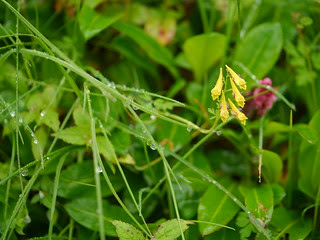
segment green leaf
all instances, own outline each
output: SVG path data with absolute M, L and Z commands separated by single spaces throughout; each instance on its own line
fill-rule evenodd
M 252 29 L 244 39 L 240 43 L 237 47 L 234 59 L 236 61 L 238 61 L 245 65 L 258 79 L 262 79 L 272 68 L 276 62 L 278 58 L 282 48 L 282 42 L 283 40 L 281 27 L 279 23 L 264 23 Z
M 311 144 L 315 144 L 318 140 L 317 131 L 312 128 L 309 126 L 305 124 L 295 124 L 293 128 L 304 140 Z
M 282 200 L 286 195 L 286 193 L 282 186 L 276 183 L 272 184 L 271 185 L 272 189 L 274 198 L 274 206 L 280 203 Z
M 86 127 L 90 126 L 90 120 L 91 122 L 89 115 L 86 111 L 84 111 L 82 107 L 80 105 L 78 106 L 77 106 L 73 112 L 73 118 L 75 122 L 76 125 L 80 127 Z
M 222 57 L 225 51 L 226 38 L 224 35 L 217 33 L 209 33 L 207 34 L 203 34 L 192 37 L 186 40 L 183 46 L 183 50 L 186 58 L 189 62 L 192 67 L 196 80 L 200 81 L 203 76 L 208 70 L 211 67 Z
M 189 228 L 188 224 L 193 224 L 193 222 L 180 219 L 180 226 L 179 226 L 179 222 L 177 219 L 173 219 L 168 221 L 167 221 L 159 225 L 156 232 L 154 234 L 154 238 L 151 239 L 154 240 L 173 240 L 177 238 L 181 235 L 181 232 L 180 227 L 181 225 L 182 232 L 183 232 Z
M 113 27 L 117 29 L 119 31 L 127 35 L 135 41 L 148 55 L 151 59 L 160 64 L 166 67 L 172 74 L 175 78 L 178 78 L 179 74 L 175 67 L 175 65 L 173 57 L 170 51 L 166 48 L 162 46 L 154 39 L 148 35 L 142 30 L 140 28 L 136 27 L 133 25 L 122 22 L 118 22 L 114 24 L 113 23 Z
M 116 231 L 117 235 L 119 238 L 119 240 L 145 240 L 145 238 L 141 232 L 130 224 L 120 221 L 114 220 L 116 221 L 112 221 L 112 224 L 116 227 Z
M 228 223 L 236 214 L 238 212 L 239 208 L 226 194 L 215 185 L 211 185 L 204 194 L 201 199 L 198 208 L 198 220 L 213 223 L 224 225 Z M 222 228 L 221 226 L 209 224 L 199 223 L 199 229 L 202 235 L 207 235 L 217 231 Z M 222 181 L 222 183 L 229 192 L 231 192 L 236 189 L 236 184 L 231 182 L 230 180 Z
M 319 152 L 320 146 L 319 140 L 316 144 L 311 144 L 307 142 L 302 142 L 300 149 L 298 160 L 298 164 L 300 175 L 298 182 L 299 189 L 306 194 L 311 197 L 316 198 L 319 189 L 320 181 L 319 183 L 320 167 L 320 156 Z M 317 132 L 319 137 L 320 131 L 319 132 L 320 121 L 320 111 L 318 111 L 313 117 L 309 123 L 309 126 Z
M 92 8 L 87 5 L 84 5 L 81 10 L 78 17 L 79 21 L 80 29 L 84 35 L 85 39 L 87 40 L 91 38 L 112 24 L 117 21 L 121 18 L 123 14 L 121 13 L 116 12 L 116 13 L 110 16 L 106 16 L 99 14 L 92 9 Z
M 65 205 L 65 208 L 68 213 L 75 221 L 89 229 L 95 231 L 99 231 L 99 226 L 98 215 L 96 211 L 97 207 L 97 203 L 95 199 L 91 199 L 81 198 L 82 199 L 77 199 L 70 202 Z M 127 222 L 131 222 L 122 208 L 118 206 L 112 205 L 105 200 L 103 200 L 104 225 L 104 228 L 107 235 L 112 236 L 116 236 L 115 227 L 110 223 L 114 220 L 121 220 Z
M 276 237 L 276 239 L 280 239 L 281 236 L 284 236 L 284 234 L 289 234 L 289 240 L 293 240 L 304 239 L 308 236 L 312 229 L 312 222 L 310 218 L 304 217 L 302 220 L 300 213 L 296 211 L 290 210 L 288 210 L 282 207 L 275 209 L 271 223 L 271 224 L 277 228 L 279 233 Z
M 267 179 L 270 182 L 278 182 L 280 179 L 281 173 L 283 168 L 283 164 L 281 159 L 279 155 L 273 152 L 267 150 L 263 150 L 262 155 L 262 159 L 263 163 L 262 168 L 262 173 L 263 177 Z
M 120 36 L 115 38 L 114 38 L 110 45 L 113 48 L 119 52 L 128 59 L 133 62 L 138 66 L 149 72 L 152 76 L 156 76 L 157 72 L 155 65 L 151 62 L 150 62 L 148 57 L 147 57 L 146 53 L 142 52 L 138 45 L 131 39 L 127 37 Z
M 267 224 L 271 219 L 273 211 L 273 207 L 274 203 L 273 198 L 273 192 L 271 186 L 268 184 L 264 184 L 257 187 L 250 187 L 240 186 L 240 191 L 244 197 L 245 199 L 245 204 L 248 209 L 254 216 L 260 220 L 265 224 Z
M 74 164 L 70 166 L 66 169 L 62 171 L 58 191 L 58 196 L 65 198 L 71 199 L 84 198 L 96 198 L 96 193 L 94 177 L 93 162 L 87 160 L 82 162 Z M 106 169 L 110 179 L 111 180 L 116 191 L 120 190 L 124 185 L 120 175 L 113 174 Z M 105 181 L 101 179 L 102 196 L 108 196 L 112 195 L 112 193 Z
M 53 134 L 56 136 L 60 139 L 70 144 L 77 145 L 84 145 L 88 144 L 89 140 L 91 139 L 90 126 L 89 124 L 88 126 L 78 127 L 71 127 L 64 129 L 56 134 Z
M 45 113 L 45 114 L 42 118 L 41 117 L 39 122 L 42 123 L 43 123 L 49 127 L 56 132 L 58 131 L 60 124 L 58 112 L 52 109 L 48 109 Z

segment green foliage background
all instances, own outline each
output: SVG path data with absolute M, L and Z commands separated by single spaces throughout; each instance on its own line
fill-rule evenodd
M 2 134 L 0 141 L 0 239 L 80 239 L 155 239 L 159 240 L 182 239 L 319 239 L 320 169 L 319 145 L 320 105 L 320 44 L 319 22 L 320 4 L 319 0 L 216 0 L 116 1 L 96 0 L 12 1 L 0 0 L 0 130 Z M 260 117 L 256 112 L 249 114 L 245 127 L 232 117 L 223 124 L 217 116 L 218 104 L 211 99 L 210 92 L 218 77 L 220 67 L 224 68 L 226 63 L 247 81 L 247 90 L 243 94 L 250 100 L 249 93 L 262 85 L 258 81 L 269 76 L 275 88 L 268 88 L 278 97 L 273 107 Z

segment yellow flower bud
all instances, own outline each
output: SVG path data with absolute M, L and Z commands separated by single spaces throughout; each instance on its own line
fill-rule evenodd
M 226 65 L 225 65 L 227 69 L 228 72 L 230 73 L 233 80 L 240 88 L 246 90 L 246 83 L 244 79 L 243 79 L 237 74 L 229 67 Z
M 227 120 L 229 117 L 229 112 L 227 106 L 226 100 L 225 97 L 224 92 L 222 92 L 221 102 L 220 109 L 220 115 L 221 119 L 223 122 L 227 121 Z
M 239 111 L 232 101 L 228 98 L 228 101 L 230 106 L 232 110 L 233 115 L 244 125 L 246 124 L 246 119 L 248 119 L 245 115 L 245 114 Z
M 233 80 L 230 80 L 231 84 L 234 97 L 236 101 L 240 107 L 244 107 L 245 103 L 245 99 L 241 94 L 234 83 Z
M 211 95 L 213 100 L 217 99 L 220 95 L 222 90 L 223 85 L 223 81 L 222 68 L 220 68 L 220 72 L 219 77 L 214 88 L 211 91 Z

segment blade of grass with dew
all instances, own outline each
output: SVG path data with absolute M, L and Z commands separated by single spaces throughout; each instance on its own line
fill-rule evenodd
M 138 204 L 135 198 L 130 186 L 124 173 L 120 163 L 115 153 L 112 147 L 111 154 L 113 158 L 114 159 L 115 159 L 117 166 L 129 193 L 131 198 L 134 203 L 135 206 L 139 213 L 139 215 L 141 218 L 147 230 L 150 234 L 151 236 L 151 232 L 142 214 L 141 209 Z M 106 141 L 109 146 L 113 145 L 112 144 L 109 139 L 103 127 L 101 127 L 101 121 L 99 125 L 102 131 Z
M 172 181 L 169 172 L 169 168 L 174 177 L 175 177 L 164 155 L 162 148 L 159 147 L 161 146 L 157 146 L 156 148 L 161 157 L 162 157 L 165 171 L 166 176 L 169 184 L 169 188 L 172 196 L 172 200 L 174 205 L 176 216 L 178 220 L 180 229 L 181 235 L 182 240 L 185 240 L 185 237 L 182 228 L 180 220 L 181 219 L 180 216 L 178 207 L 176 199 L 174 190 L 172 185 Z M 130 107 L 132 106 L 127 106 L 129 110 L 138 122 L 142 127 L 151 141 L 152 143 L 150 144 L 155 144 L 155 140 L 154 139 L 145 125 L 141 120 L 134 110 Z M 179 182 L 176 179 L 177 183 Z
M 185 165 L 201 176 L 206 180 L 216 186 L 222 191 L 238 205 L 242 210 L 246 212 L 250 219 L 252 223 L 257 229 L 260 232 L 269 240 L 271 240 L 269 233 L 264 228 L 260 223 L 257 218 L 255 218 L 253 214 L 237 199 L 234 195 L 225 188 L 218 182 L 207 174 L 203 172 L 199 169 L 183 158 L 177 154 L 167 149 L 166 150 L 167 152 Z
M 188 122 L 189 123 L 180 122 L 170 118 L 162 114 L 161 114 L 157 111 L 155 111 L 135 102 L 131 99 L 118 92 L 117 90 L 110 87 L 99 81 L 95 78 L 87 73 L 83 70 L 77 66 L 75 65 L 60 59 L 39 51 L 26 49 L 20 49 L 20 53 L 28 54 L 40 57 L 51 60 L 69 69 L 85 79 L 86 80 L 103 92 L 107 92 L 124 102 L 124 103 L 129 104 L 149 114 L 153 115 L 169 122 L 171 122 L 177 124 L 181 126 L 188 127 L 188 125 L 189 124 L 194 125 L 195 130 L 196 129 L 200 129 L 201 128 L 192 123 L 187 120 L 183 120 Z
M 52 240 L 52 236 L 54 221 L 54 214 L 55 210 L 56 202 L 57 195 L 59 182 L 61 170 L 64 163 L 68 155 L 69 154 L 65 154 L 65 155 L 61 157 L 59 161 L 56 169 L 56 173 L 55 177 L 54 182 L 51 206 L 49 218 L 49 222 L 48 239 L 51 240 Z
M 90 120 L 91 132 L 91 136 L 92 146 L 91 146 L 93 153 L 94 176 L 95 179 L 96 189 L 97 211 L 99 224 L 99 228 L 100 240 L 104 240 L 105 239 L 104 218 L 103 212 L 102 197 L 101 188 L 100 177 L 99 164 L 97 159 L 97 155 L 99 155 L 99 151 L 96 138 L 95 124 L 95 120 L 92 112 L 90 95 L 90 91 L 87 86 L 86 84 L 85 87 L 85 93 L 84 93 L 87 97 L 88 101 L 88 105 Z

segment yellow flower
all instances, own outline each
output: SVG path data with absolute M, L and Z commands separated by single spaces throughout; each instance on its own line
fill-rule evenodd
M 234 80 L 230 80 L 231 84 L 234 97 L 236 101 L 240 107 L 244 107 L 245 103 L 245 99 L 244 98 L 239 91 L 233 81 Z
M 232 110 L 233 115 L 244 125 L 246 124 L 246 119 L 248 119 L 245 115 L 244 113 L 240 112 L 234 104 L 229 98 L 228 101 Z
M 223 122 L 227 121 L 228 117 L 229 119 L 229 114 L 226 101 L 225 96 L 223 91 L 222 94 L 221 100 L 220 111 L 220 115 L 221 119 Z
M 244 79 L 243 79 L 237 74 L 229 67 L 226 65 L 225 65 L 229 73 L 230 73 L 233 80 L 240 88 L 246 90 L 246 83 Z
M 223 85 L 223 81 L 222 68 L 220 68 L 220 72 L 219 77 L 214 88 L 211 91 L 211 95 L 213 100 L 217 99 L 220 95 L 222 90 Z

